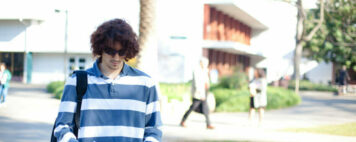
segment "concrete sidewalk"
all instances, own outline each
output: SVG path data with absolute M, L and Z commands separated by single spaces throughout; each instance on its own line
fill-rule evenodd
M 305 141 L 328 141 L 332 142 L 339 141 L 346 142 L 344 141 L 356 142 L 356 137 L 338 136 L 321 134 L 284 132 L 280 129 L 289 128 L 305 128 L 326 125 L 341 124 L 351 122 L 356 122 L 356 96 L 335 96 L 331 93 L 321 92 L 302 92 L 302 103 L 295 107 L 277 110 L 267 111 L 265 117 L 264 122 L 262 126 L 257 126 L 257 116 L 253 123 L 248 121 L 248 113 L 215 113 L 211 114 L 212 124 L 217 128 L 214 130 L 207 130 L 205 127 L 205 119 L 203 115 L 197 113 L 193 113 L 186 122 L 187 128 L 183 128 L 178 125 L 184 113 L 185 109 L 180 109 L 168 108 L 175 111 L 165 111 L 166 115 L 163 115 L 163 119 L 166 125 L 163 127 L 164 135 L 164 141 L 174 141 L 178 142 L 185 141 L 283 141 L 287 142 L 294 141 L 298 142 Z M 182 108 L 185 106 L 175 107 L 176 108 Z
M 180 120 L 185 110 L 188 106 L 176 102 L 175 107 L 171 106 L 165 106 L 162 112 L 162 117 L 164 124 L 162 129 L 164 134 L 163 141 L 166 142 L 215 141 L 297 141 L 356 141 L 356 137 L 350 137 L 303 133 L 291 133 L 279 131 L 284 128 L 310 127 L 331 124 L 338 124 L 350 122 L 356 122 L 356 96 L 334 96 L 330 93 L 310 92 L 302 92 L 303 103 L 295 107 L 285 109 L 269 111 L 266 113 L 264 125 L 259 127 L 255 124 L 249 124 L 247 117 L 247 113 L 215 113 L 211 114 L 212 124 L 217 128 L 213 130 L 205 130 L 205 118 L 201 114 L 194 113 L 189 117 L 187 122 L 188 128 L 183 128 L 178 126 Z M 57 113 L 60 101 L 53 98 L 51 94 L 46 93 L 44 85 L 36 85 L 12 84 L 9 92 L 7 106 L 0 108 L 0 142 L 48 142 L 50 137 L 51 130 Z
M 46 92 L 44 85 L 27 85 L 15 83 L 11 83 L 10 85 L 6 106 L 2 106 L 0 109 L 0 142 L 47 142 L 50 140 L 50 136 L 55 118 L 58 112 L 60 100 L 52 98 L 52 95 Z

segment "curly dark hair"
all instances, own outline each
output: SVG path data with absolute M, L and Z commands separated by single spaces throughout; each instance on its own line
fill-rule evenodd
M 95 32 L 91 35 L 91 41 L 90 39 L 92 53 L 94 57 L 101 57 L 102 54 L 105 48 L 111 48 L 113 47 L 115 42 L 119 42 L 122 46 L 125 51 L 125 61 L 129 61 L 128 60 L 133 58 L 138 54 L 139 50 L 139 46 L 137 38 L 137 36 L 134 32 L 129 24 L 125 21 L 121 19 L 114 19 L 109 21 L 105 22 L 97 28 Z

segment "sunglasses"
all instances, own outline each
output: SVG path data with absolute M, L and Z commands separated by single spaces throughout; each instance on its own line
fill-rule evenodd
M 114 56 L 118 53 L 119 56 L 124 56 L 126 53 L 126 51 L 122 49 L 120 50 L 116 50 L 112 48 L 108 47 L 106 47 L 105 49 L 104 47 L 104 52 L 109 55 Z

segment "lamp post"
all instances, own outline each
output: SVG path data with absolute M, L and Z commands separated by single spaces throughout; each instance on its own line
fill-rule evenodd
M 68 40 L 68 10 L 61 10 L 55 9 L 56 14 L 57 13 L 64 12 L 65 14 L 65 30 L 64 45 L 64 81 L 66 81 L 67 77 L 67 73 L 68 75 L 67 71 L 68 67 L 67 69 L 67 56 Z

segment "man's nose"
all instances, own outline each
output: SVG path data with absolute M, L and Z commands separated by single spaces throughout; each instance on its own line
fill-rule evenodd
M 118 55 L 120 54 L 119 53 L 115 53 L 114 56 L 111 56 L 115 59 L 120 59 L 122 57 Z

